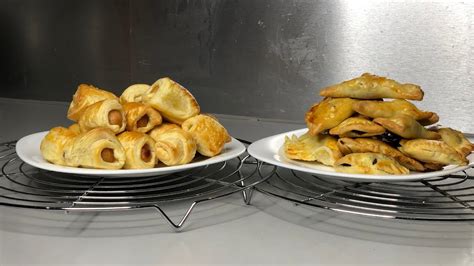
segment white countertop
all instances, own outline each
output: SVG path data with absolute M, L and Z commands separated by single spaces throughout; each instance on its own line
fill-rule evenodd
M 89 213 L 66 213 L 53 211 L 18 209 L 0 206 L 0 265 L 28 265 L 32 264 L 57 265 L 98 265 L 183 264 L 223 264 L 246 265 L 279 264 L 293 265 L 304 264 L 333 265 L 337 264 L 414 265 L 474 265 L 474 223 L 419 222 L 370 218 L 295 205 L 282 200 L 254 193 L 250 207 L 244 204 L 239 194 L 197 206 L 181 232 L 174 232 L 154 209 L 145 209 L 121 212 Z M 46 130 L 55 125 L 68 123 L 64 116 L 67 106 L 63 103 L 41 102 L 4 99 L 0 98 L 0 119 L 2 123 L 0 142 L 16 139 L 30 133 Z M 252 141 L 262 137 L 302 127 L 304 125 L 240 117 L 218 116 L 233 136 Z M 181 218 L 188 205 L 169 210 L 170 217 L 176 221 Z

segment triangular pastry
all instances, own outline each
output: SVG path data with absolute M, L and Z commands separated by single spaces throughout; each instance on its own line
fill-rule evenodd
M 468 161 L 467 159 L 443 141 L 439 140 L 416 139 L 412 140 L 404 140 L 400 142 L 401 146 L 399 150 L 405 154 L 413 158 L 426 163 L 447 165 L 451 164 L 458 165 L 467 165 Z
M 408 174 L 409 170 L 390 157 L 382 154 L 374 153 L 352 153 L 347 155 L 336 161 L 335 166 L 335 170 L 338 172 L 360 174 L 367 174 L 390 175 L 401 175 Z
M 354 112 L 352 108 L 352 104 L 356 101 L 349 98 L 327 98 L 319 103 L 312 106 L 305 116 L 305 120 L 308 127 L 310 135 L 316 135 L 324 131 L 332 128 L 337 126 L 343 121 L 351 116 Z
M 385 132 L 385 128 L 365 118 L 361 117 L 350 117 L 345 120 L 335 127 L 328 132 L 332 135 L 338 135 L 341 137 L 364 137 L 380 135 Z
M 294 135 L 290 137 L 286 136 L 285 141 L 283 145 L 283 152 L 287 158 L 296 160 L 311 161 L 316 161 L 322 163 L 326 165 L 333 166 L 336 160 L 342 157 L 342 155 L 337 146 L 337 141 L 335 137 L 328 135 L 324 135 L 320 134 L 315 136 L 310 135 L 308 132 L 298 137 Z
M 377 118 L 373 120 L 375 122 L 379 124 L 389 131 L 394 133 L 404 138 L 409 139 L 440 139 L 441 137 L 438 133 L 426 129 L 414 119 L 412 117 L 404 115 L 399 115 L 399 116 L 388 118 Z

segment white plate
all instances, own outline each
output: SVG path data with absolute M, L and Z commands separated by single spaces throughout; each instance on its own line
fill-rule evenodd
M 238 156 L 245 152 L 245 146 L 233 137 L 230 143 L 225 144 L 223 151 L 218 155 L 210 158 L 204 157 L 200 157 L 188 164 L 176 166 L 166 166 L 148 169 L 130 169 L 108 170 L 69 167 L 52 164 L 43 159 L 40 150 L 40 144 L 43 138 L 49 132 L 39 132 L 24 137 L 19 140 L 16 145 L 16 151 L 18 156 L 26 163 L 32 166 L 46 170 L 57 172 L 74 174 L 89 175 L 97 175 L 111 177 L 132 177 L 145 176 L 162 175 L 185 170 L 201 166 L 213 164 L 229 160 Z
M 379 175 L 357 174 L 352 174 L 335 172 L 334 168 L 317 163 L 306 162 L 293 160 L 287 158 L 279 151 L 284 142 L 285 136 L 290 136 L 294 134 L 299 136 L 305 133 L 308 129 L 300 129 L 298 130 L 292 131 L 276 135 L 262 139 L 251 144 L 248 148 L 248 153 L 255 158 L 261 161 L 278 166 L 286 168 L 314 174 L 322 176 L 354 181 L 381 182 L 408 181 L 420 180 L 428 178 L 437 177 L 450 174 L 464 170 L 474 165 L 474 153 L 468 156 L 469 162 L 468 166 L 447 165 L 443 170 L 423 173 L 417 172 L 411 172 L 407 175 Z M 470 139 L 471 143 L 474 139 Z

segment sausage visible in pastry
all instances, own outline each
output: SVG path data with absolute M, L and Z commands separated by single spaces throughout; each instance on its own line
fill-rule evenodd
M 70 104 L 67 115 L 68 119 L 72 120 L 77 122 L 81 116 L 86 107 L 95 103 L 101 101 L 109 99 L 118 99 L 118 97 L 112 93 L 95 87 L 91 85 L 81 84 L 78 87 L 78 88 L 73 96 L 73 100 Z
M 66 128 L 62 127 L 53 127 L 43 139 L 40 145 L 40 150 L 42 155 L 44 159 L 54 164 L 69 166 L 78 166 L 72 163 L 68 163 L 65 158 L 65 152 L 72 144 L 72 143 L 78 134 Z
M 143 96 L 145 93 L 150 87 L 150 85 L 144 84 L 135 84 L 130 86 L 126 89 L 124 91 L 120 97 L 120 101 L 122 104 L 130 102 L 142 102 L 143 100 Z
M 126 118 L 126 131 L 136 131 L 144 133 L 148 132 L 156 126 L 162 124 L 162 118 L 159 112 L 147 104 L 132 102 L 124 103 L 123 106 Z
M 155 143 L 153 139 L 148 135 L 140 132 L 131 131 L 127 131 L 118 135 L 118 139 L 122 145 L 125 151 L 126 158 L 124 166 L 125 169 L 141 169 L 152 168 L 156 165 Z
M 337 141 L 335 137 L 328 135 L 318 134 L 320 135 L 313 136 L 308 133 L 306 133 L 298 137 L 294 135 L 290 137 L 286 136 L 283 146 L 283 151 L 286 157 L 290 159 L 308 161 L 316 161 L 326 165 L 333 166 L 336 161 L 342 157 L 342 154 L 337 146 Z
M 116 134 L 117 134 L 125 130 L 126 124 L 125 114 L 123 110 L 122 105 L 116 99 L 112 99 L 95 103 L 87 107 L 81 116 L 78 122 L 82 132 L 86 132 L 94 128 L 101 127 L 106 127 L 112 130 Z
M 399 149 L 402 152 L 413 158 L 426 163 L 435 164 L 447 165 L 451 164 L 458 165 L 467 165 L 468 161 L 465 157 L 458 152 L 443 141 L 439 140 L 413 139 L 415 140 L 404 140 L 400 142 L 401 146 Z
M 380 135 L 384 133 L 385 129 L 381 126 L 372 121 L 362 117 L 349 117 L 334 128 L 330 129 L 329 133 L 332 135 L 338 135 L 341 137 L 364 137 Z
M 309 129 L 309 133 L 314 136 L 326 130 L 337 126 L 343 121 L 351 116 L 354 112 L 352 108 L 352 104 L 357 101 L 349 98 L 326 98 L 321 102 L 312 106 L 305 116 L 305 120 L 307 125 Z
M 414 119 L 408 116 L 404 115 L 388 118 L 377 118 L 373 120 L 375 122 L 379 124 L 389 131 L 394 133 L 404 138 L 409 139 L 419 139 L 417 138 L 426 139 L 440 139 L 441 137 L 438 133 L 426 129 L 419 123 Z
M 335 170 L 339 172 L 361 174 L 367 174 L 390 175 L 401 175 L 408 174 L 409 170 L 390 157 L 382 154 L 374 153 L 352 153 L 347 155 L 336 161 L 335 166 Z
M 175 127 L 168 124 L 164 124 L 152 130 L 149 135 L 156 141 L 155 150 L 158 160 L 169 166 L 186 164 L 192 161 L 195 155 L 197 147 L 196 143 L 191 134 L 185 131 L 181 128 L 177 126 Z

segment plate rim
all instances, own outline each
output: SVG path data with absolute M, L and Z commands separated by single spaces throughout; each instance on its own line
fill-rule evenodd
M 42 139 L 49 131 L 41 131 L 24 136 L 17 141 L 15 147 L 15 151 L 18 157 L 25 163 L 29 165 L 40 169 L 60 173 L 93 176 L 97 176 L 102 175 L 108 177 L 120 177 L 124 178 L 128 175 L 132 177 L 159 175 L 183 171 L 198 167 L 215 164 L 235 158 L 243 154 L 246 150 L 245 145 L 231 136 L 231 142 L 224 144 L 227 145 L 236 145 L 235 149 L 229 154 L 220 154 L 216 156 L 207 158 L 207 159 L 182 165 L 173 166 L 157 167 L 146 169 L 99 169 L 87 168 L 71 167 L 52 164 L 42 158 L 45 162 L 38 162 L 30 158 L 23 149 L 23 147 L 27 141 L 31 141 L 31 139 L 36 138 Z M 36 156 L 36 154 L 42 157 L 41 151 L 39 150 L 40 142 L 33 148 Z
M 299 129 L 277 134 L 263 138 L 252 143 L 247 149 L 248 153 L 253 157 L 260 161 L 288 169 L 295 170 L 307 173 L 324 175 L 344 180 L 378 182 L 389 182 L 412 181 L 422 180 L 430 178 L 444 176 L 465 170 L 472 167 L 474 165 L 474 161 L 470 161 L 468 165 L 464 166 L 456 166 L 452 168 L 429 172 L 404 175 L 381 175 L 359 174 L 354 174 L 335 172 L 330 172 L 319 169 L 310 168 L 288 162 L 280 161 L 272 156 L 279 155 L 274 153 L 268 145 L 272 141 L 282 140 L 285 136 L 294 134 L 298 135 L 308 131 L 307 127 Z M 260 146 L 264 146 L 266 143 L 268 147 L 266 151 L 273 153 L 270 158 L 266 156 L 262 155 L 262 151 L 259 151 Z M 290 159 L 286 158 L 288 160 L 292 160 Z

